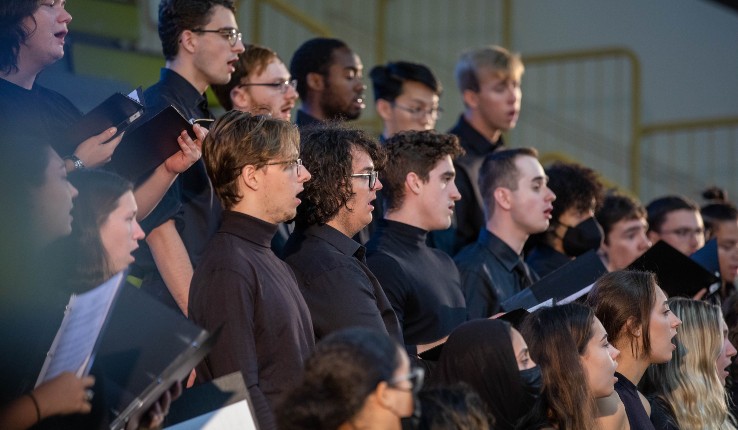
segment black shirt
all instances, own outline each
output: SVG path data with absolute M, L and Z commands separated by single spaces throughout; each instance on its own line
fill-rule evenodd
M 324 122 L 312 116 L 305 112 L 301 109 L 298 109 L 295 123 L 299 127 L 304 128 L 302 127 L 320 126 Z
M 173 219 L 186 249 L 193 268 L 197 266 L 207 243 L 217 229 L 222 209 L 206 171 L 204 162 L 201 158 L 185 172 L 180 174 L 152 213 L 144 219 L 141 225 L 147 234 L 168 220 Z M 155 114 L 170 105 L 175 106 L 186 118 L 213 118 L 207 107 L 207 99 L 184 78 L 170 69 L 162 68 L 159 82 L 147 89 L 144 94 L 148 114 Z M 132 269 L 133 274 L 143 279 L 142 288 L 152 293 L 171 306 L 178 308 L 167 288 L 161 279 L 149 248 L 145 241 L 141 241 L 139 250 L 135 254 L 136 260 Z M 189 133 L 194 137 L 194 133 L 190 129 Z
M 431 234 L 435 246 L 453 255 L 465 246 L 474 242 L 480 229 L 485 225 L 483 202 L 478 183 L 480 169 L 486 156 L 503 147 L 504 143 L 501 136 L 495 143 L 490 141 L 470 125 L 462 113 L 457 124 L 447 132 L 456 135 L 466 153 L 453 161 L 456 172 L 455 182 L 462 199 L 456 202 L 454 214 L 454 221 L 450 229 L 435 232 Z
M 636 386 L 624 376 L 616 371 L 615 375 L 618 379 L 614 386 L 624 406 L 628 419 L 631 430 L 655 430 L 654 426 L 651 421 L 642 403 Z
M 650 419 L 653 425 L 656 430 L 679 430 L 679 428 L 670 406 L 663 400 L 657 397 L 649 398 L 649 402 L 651 407 L 651 412 Z
M 406 345 L 428 344 L 446 336 L 457 326 L 466 320 L 465 300 L 461 288 L 459 274 L 451 257 L 439 250 L 426 246 L 426 231 L 407 224 L 384 219 L 380 221 L 378 226 L 367 246 L 367 264 L 381 284 L 395 312 L 402 328 Z
M 12 140 L 15 136 L 33 139 L 50 144 L 62 157 L 73 153 L 75 148 L 61 144 L 65 142 L 60 138 L 71 124 L 73 124 L 81 118 L 82 114 L 68 99 L 56 92 L 35 84 L 30 91 L 4 79 L 0 78 L 0 120 L 6 139 Z
M 303 362 L 310 354 L 314 345 L 309 311 L 299 291 L 294 275 L 288 265 L 276 257 L 270 247 L 270 242 L 277 229 L 276 225 L 237 212 L 225 211 L 221 227 L 208 245 L 201 262 L 195 270 L 189 296 L 189 315 L 194 322 L 212 332 L 222 325 L 222 329 L 213 350 L 197 368 L 198 381 L 207 381 L 240 370 L 244 376 L 261 430 L 276 428 L 273 411 L 280 396 L 297 384 L 301 378 Z
M 519 292 L 524 282 L 523 276 L 516 267 L 525 266 L 520 255 L 516 254 L 508 245 L 488 230 L 482 229 L 476 242 L 463 249 L 454 259 L 461 275 L 462 290 L 464 291 L 469 319 L 480 318 L 486 318 L 499 312 L 501 302 Z M 539 279 L 536 274 L 528 269 L 530 281 L 534 282 Z
M 354 326 L 368 327 L 387 332 L 390 336 L 403 343 L 402 333 L 396 316 L 380 284 L 365 263 L 365 248 L 352 239 L 328 225 L 319 226 L 314 225 L 304 229 L 295 229 L 285 247 L 285 261 L 293 268 L 302 292 L 311 314 L 317 341 L 334 331 Z
M 530 253 L 526 259 L 526 263 L 535 273 L 541 277 L 544 277 L 564 265 L 572 261 L 568 256 L 556 250 L 547 244 L 543 243 L 534 248 Z

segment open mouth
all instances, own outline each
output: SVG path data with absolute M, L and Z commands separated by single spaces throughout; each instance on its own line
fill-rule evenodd
M 63 30 L 56 33 L 54 33 L 54 37 L 58 39 L 63 43 L 65 38 L 69 31 Z

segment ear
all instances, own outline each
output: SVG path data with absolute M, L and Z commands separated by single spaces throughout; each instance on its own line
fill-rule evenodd
M 394 406 L 395 400 L 392 395 L 391 390 L 387 389 L 389 388 L 387 381 L 381 381 L 377 386 L 373 394 L 376 396 L 376 401 L 382 406 L 386 408 L 391 410 Z
M 503 187 L 499 187 L 494 190 L 493 196 L 495 200 L 495 210 L 498 208 L 502 208 L 503 210 L 510 211 L 512 204 L 511 202 L 512 198 L 512 191 Z
M 465 105 L 472 109 L 476 109 L 479 104 L 479 97 L 478 93 L 468 89 L 463 91 L 462 97 Z
M 184 49 L 187 53 L 193 54 L 197 48 L 198 40 L 196 34 L 189 30 L 184 30 L 180 36 L 180 49 Z
M 307 74 L 306 80 L 308 88 L 312 91 L 320 92 L 324 90 L 325 86 L 325 81 L 324 76 L 318 73 L 312 72 Z
M 240 179 L 241 181 L 241 185 L 245 187 L 254 191 L 258 190 L 261 183 L 261 176 L 260 172 L 261 170 L 252 165 L 245 165 L 241 171 Z
M 388 101 L 384 99 L 378 99 L 376 102 L 376 110 L 378 114 L 385 123 L 390 120 L 392 116 L 392 104 Z
M 642 333 L 642 325 L 636 323 L 636 319 L 634 316 L 630 316 L 626 322 L 625 326 L 628 331 L 632 336 L 636 337 L 640 337 Z
M 248 110 L 251 105 L 251 98 L 247 90 L 243 87 L 237 85 L 232 88 L 229 94 L 232 104 L 234 109 L 244 110 Z
M 414 172 L 410 172 L 406 175 L 405 182 L 405 186 L 406 190 L 416 195 L 420 194 L 422 187 L 423 183 L 420 177 Z

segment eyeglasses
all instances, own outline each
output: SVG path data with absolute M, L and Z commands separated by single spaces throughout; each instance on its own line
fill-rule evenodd
M 242 87 L 247 86 L 262 86 L 271 87 L 279 90 L 280 94 L 285 94 L 289 88 L 296 89 L 297 84 L 297 80 L 293 79 L 275 83 L 245 83 L 238 85 Z
M 409 373 L 403 376 L 388 381 L 388 385 L 393 388 L 399 390 L 411 392 L 417 394 L 421 389 L 423 384 L 424 378 L 424 368 L 416 367 L 411 369 Z M 411 385 L 411 388 L 400 387 L 396 385 L 404 381 L 409 381 Z
M 223 28 L 215 30 L 193 29 L 191 31 L 195 33 L 217 33 L 228 40 L 230 46 L 234 47 L 238 42 L 242 40 L 242 33 L 237 30 L 239 29 L 231 28 Z
M 692 229 L 692 228 L 685 227 L 683 228 L 679 228 L 671 230 L 665 230 L 659 233 L 663 235 L 666 234 L 672 234 L 676 236 L 681 239 L 686 239 L 690 237 L 699 236 L 704 234 L 704 229 L 700 228 L 696 228 Z
M 443 110 L 441 107 L 434 107 L 426 109 L 419 107 L 409 107 L 393 102 L 392 104 L 397 108 L 406 112 L 410 113 L 413 118 L 418 120 L 422 119 L 427 116 L 429 116 L 433 119 L 436 120 L 442 116 Z
M 356 177 L 364 177 L 368 178 L 369 191 L 370 190 L 374 190 L 375 188 L 376 183 L 378 175 L 378 171 L 372 171 L 369 173 L 364 173 L 352 174 L 349 176 L 353 178 Z
M 266 163 L 264 165 L 268 166 L 271 165 L 287 165 L 285 166 L 292 168 L 290 167 L 296 166 L 296 175 L 300 177 L 300 169 L 303 164 L 301 159 L 297 158 L 297 159 L 283 161 Z

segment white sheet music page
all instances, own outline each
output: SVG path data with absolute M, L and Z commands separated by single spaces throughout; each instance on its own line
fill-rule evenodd
M 101 285 L 86 293 L 72 296 L 66 310 L 65 315 L 47 356 L 37 381 L 36 386 L 57 376 L 66 371 L 75 373 L 79 376 L 87 374 L 91 365 L 90 361 L 95 344 L 103 327 L 107 315 L 115 297 L 125 272 L 120 272 Z

